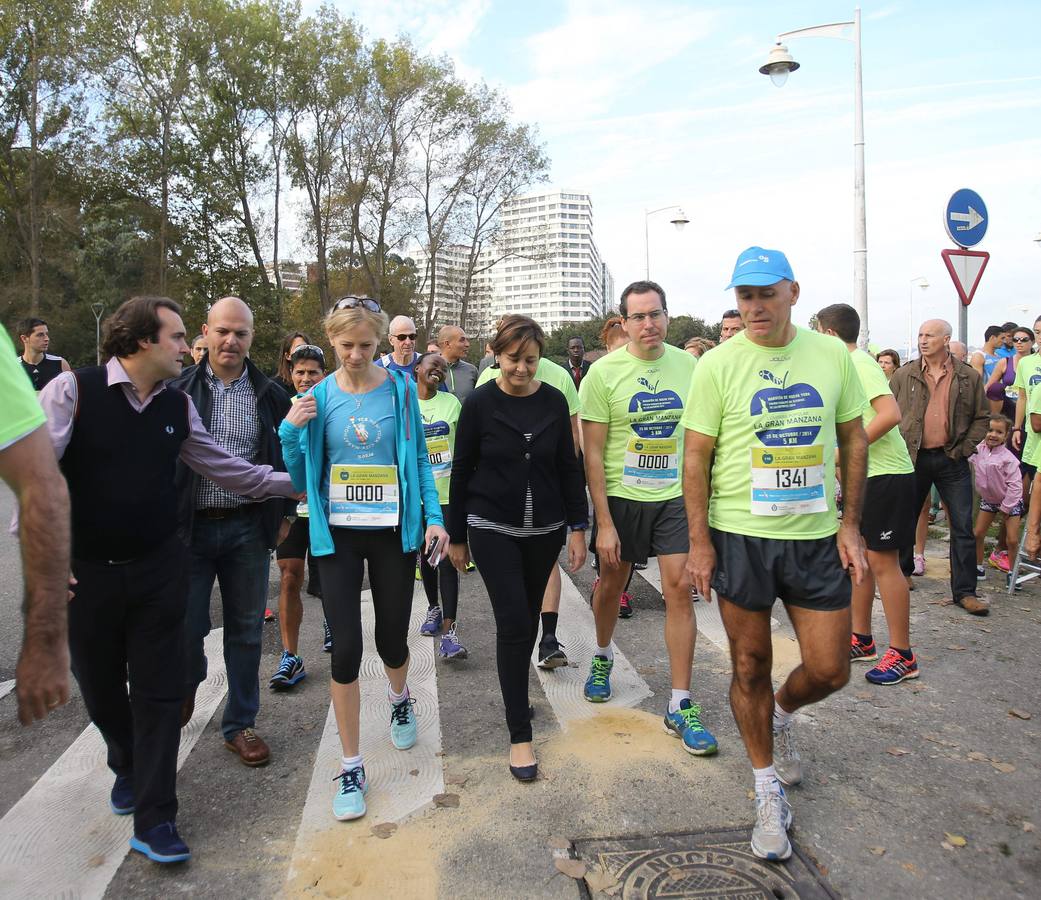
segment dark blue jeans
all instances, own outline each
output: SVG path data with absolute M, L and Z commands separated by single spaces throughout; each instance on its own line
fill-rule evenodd
M 258 508 L 223 519 L 195 517 L 190 552 L 190 580 L 185 634 L 186 654 L 186 677 L 189 690 L 194 690 L 206 677 L 208 667 L 202 643 L 211 630 L 210 599 L 215 578 L 219 586 L 223 612 L 223 648 L 227 673 L 228 694 L 222 721 L 222 732 L 227 740 L 242 729 L 254 727 L 259 707 L 259 669 L 262 647 L 263 614 L 267 597 L 270 556 L 264 537 Z
M 949 512 L 951 581 L 952 598 L 956 602 L 967 596 L 975 596 L 977 589 L 975 547 L 973 528 L 973 490 L 970 466 L 966 459 L 952 460 L 940 448 L 918 451 L 915 470 L 917 491 L 914 508 L 917 514 L 934 485 Z M 906 573 L 913 571 L 913 546 L 901 551 L 902 570 Z

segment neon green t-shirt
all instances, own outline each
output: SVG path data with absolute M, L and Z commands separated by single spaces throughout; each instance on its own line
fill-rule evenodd
M 3 411 L 0 415 L 0 449 L 4 449 L 27 435 L 46 422 L 46 417 L 38 401 L 32 385 L 20 363 L 8 335 L 4 332 L 0 344 L 0 405 Z
M 868 477 L 914 473 L 914 467 L 898 426 L 891 429 L 868 447 Z M 878 363 L 872 356 L 860 349 L 851 352 L 851 358 L 866 399 L 863 414 L 864 428 L 877 416 L 870 402 L 880 396 L 893 396 L 885 374 Z
M 457 425 L 461 407 L 459 400 L 451 393 L 439 391 L 429 400 L 418 399 L 423 422 L 428 456 L 437 489 L 439 501 L 442 505 L 448 505 L 451 472 Z
M 798 327 L 793 341 L 783 348 L 764 347 L 753 343 L 743 331 L 703 356 L 695 371 L 682 426 L 716 439 L 709 507 L 709 525 L 717 530 L 761 538 L 808 540 L 832 536 L 839 528 L 834 504 L 836 425 L 860 418 L 866 400 L 847 348 L 837 339 Z
M 1025 391 L 1027 416 L 1033 407 L 1033 401 L 1035 394 L 1034 388 L 1041 383 L 1041 354 L 1034 353 L 1017 362 L 1013 388 L 1021 392 Z M 1025 437 L 1022 453 L 1022 459 L 1029 464 L 1035 465 L 1035 456 L 1041 455 L 1037 452 L 1041 447 L 1041 439 L 1038 434 L 1031 429 L 1028 421 L 1024 421 Z
M 627 346 L 602 357 L 592 364 L 580 386 L 583 420 L 607 424 L 608 429 L 603 452 L 607 495 L 639 501 L 662 501 L 682 496 L 683 430 L 679 424 L 697 360 L 691 354 L 670 345 L 663 345 L 664 353 L 657 359 L 648 361 L 637 358 Z
M 577 414 L 581 408 L 578 391 L 568 371 L 558 364 L 547 358 L 541 357 L 534 377 L 541 382 L 551 385 L 563 394 L 568 404 L 569 413 L 572 417 Z M 498 377 L 500 373 L 499 367 L 487 366 L 479 376 L 475 388 Z

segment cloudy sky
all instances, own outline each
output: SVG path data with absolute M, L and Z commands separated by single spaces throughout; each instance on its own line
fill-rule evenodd
M 666 213 L 650 219 L 650 275 L 667 289 L 671 311 L 717 320 L 732 298 L 723 292 L 739 250 L 751 244 L 785 249 L 803 290 L 797 322 L 828 303 L 852 301 L 853 191 L 853 46 L 835 39 L 802 39 L 788 45 L 803 67 L 780 90 L 757 71 L 778 32 L 852 18 L 852 6 L 821 2 L 708 3 L 660 0 L 524 0 L 335 0 L 340 9 L 356 16 L 371 37 L 407 33 L 422 48 L 452 56 L 461 74 L 499 87 L 509 97 L 519 118 L 536 124 L 552 161 L 552 184 L 592 194 L 597 242 L 620 287 L 644 275 L 644 210 L 680 204 L 692 223 L 677 234 Z M 985 325 L 1010 319 L 1026 323 L 1041 312 L 1041 199 L 1041 75 L 1036 64 L 1041 5 L 1036 2 L 865 2 L 863 8 L 869 311 L 872 343 L 905 348 L 914 293 L 914 320 L 939 315 L 956 323 L 957 299 L 939 252 L 950 245 L 942 224 L 945 201 L 957 188 L 970 187 L 983 195 L 992 222 L 982 248 L 993 256 L 969 313 L 970 342 L 979 343 Z M 923 291 L 910 283 L 921 275 L 931 284 Z

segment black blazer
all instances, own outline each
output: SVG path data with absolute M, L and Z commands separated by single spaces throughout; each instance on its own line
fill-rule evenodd
M 570 358 L 566 358 L 562 365 L 571 377 L 575 384 L 576 388 L 578 388 L 582 379 L 586 376 L 590 367 L 591 363 L 583 359 L 580 366 L 580 377 L 576 379 Z
M 450 487 L 448 529 L 452 544 L 467 541 L 467 514 L 473 514 L 490 521 L 522 527 L 527 486 L 531 485 L 534 526 L 544 526 L 563 520 L 568 526 L 586 526 L 588 518 L 584 474 L 575 453 L 568 404 L 559 390 L 545 383 L 529 399 L 537 408 L 537 421 L 530 444 L 505 410 L 507 399 L 493 380 L 477 388 L 463 403 L 457 427 Z

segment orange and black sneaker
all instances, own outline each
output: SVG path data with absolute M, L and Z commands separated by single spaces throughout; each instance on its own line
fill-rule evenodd
M 918 678 L 920 674 L 916 655 L 912 653 L 910 659 L 906 659 L 900 652 L 890 647 L 886 652 L 879 664 L 865 673 L 866 679 L 874 684 L 885 685 L 897 684 L 905 680 Z
M 851 643 L 850 660 L 866 662 L 877 660 L 878 657 L 876 645 L 873 639 L 868 642 L 862 642 L 856 634 L 851 634 Z

